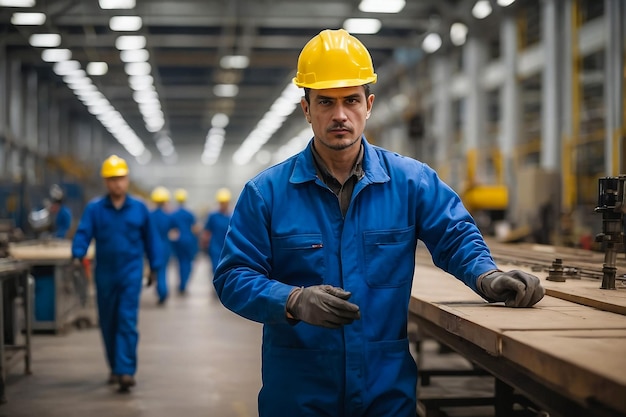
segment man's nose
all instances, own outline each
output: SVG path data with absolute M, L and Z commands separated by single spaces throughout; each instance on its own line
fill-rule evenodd
M 333 110 L 333 120 L 339 121 L 343 121 L 347 120 L 347 116 L 345 111 L 345 107 L 341 104 L 336 104 Z

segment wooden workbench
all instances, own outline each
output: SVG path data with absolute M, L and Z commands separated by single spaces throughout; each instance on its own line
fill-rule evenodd
M 421 329 L 454 349 L 507 384 L 515 388 L 552 413 L 563 416 L 626 416 L 626 287 L 615 290 L 599 290 L 599 282 L 588 280 L 569 280 L 564 283 L 545 281 L 548 272 L 531 272 L 543 279 L 548 294 L 533 309 L 509 309 L 500 303 L 488 304 L 461 282 L 433 266 L 427 250 L 420 248 L 409 309 Z M 502 270 L 517 269 L 532 271 L 525 266 L 498 264 Z

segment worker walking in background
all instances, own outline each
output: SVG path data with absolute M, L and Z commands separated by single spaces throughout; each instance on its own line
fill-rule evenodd
M 212 271 L 214 276 L 218 264 L 220 255 L 232 213 L 230 209 L 231 193 L 229 189 L 225 188 L 220 188 L 216 193 L 215 198 L 219 205 L 218 209 L 210 213 L 205 224 L 202 237 L 203 248 L 206 248 L 212 264 Z
M 149 285 L 155 278 L 155 272 L 163 266 L 162 244 L 145 204 L 128 194 L 129 181 L 127 161 L 113 154 L 103 162 L 101 172 L 107 191 L 105 196 L 93 200 L 86 206 L 73 240 L 72 255 L 75 264 L 79 265 L 86 254 L 91 241 L 95 239 L 96 262 L 95 275 L 99 321 L 109 367 L 111 372 L 108 381 L 111 385 L 118 383 L 121 391 L 128 391 L 130 387 L 135 385 L 134 377 L 137 365 L 137 353 L 138 335 L 137 326 L 140 295 L 143 283 L 144 252 L 147 256 L 150 267 Z
M 182 189 L 177 189 L 173 195 L 179 206 L 171 215 L 176 228 L 178 231 L 177 236 L 172 241 L 172 245 L 176 256 L 178 260 L 179 270 L 179 285 L 178 290 L 180 294 L 185 294 L 188 281 L 191 274 L 193 261 L 196 255 L 198 248 L 198 242 L 195 229 L 196 221 L 194 214 L 185 207 L 188 195 L 186 190 Z
M 49 210 L 52 218 L 53 237 L 62 239 L 66 238 L 72 222 L 72 217 L 71 212 L 68 207 L 64 203 L 64 193 L 60 186 L 54 183 L 50 190 L 51 205 Z
M 363 133 L 375 100 L 368 87 L 377 81 L 369 52 L 359 40 L 343 30 L 325 30 L 310 40 L 300 54 L 295 84 L 305 89 L 301 105 L 306 120 L 312 125 L 314 136 L 304 151 L 258 174 L 245 185 L 234 211 L 214 281 L 215 287 L 223 305 L 242 316 L 264 324 L 262 355 L 262 388 L 258 398 L 259 417 L 326 416 L 378 416 L 415 417 L 417 372 L 407 337 L 408 310 L 418 239 L 426 243 L 435 264 L 460 280 L 490 302 L 503 302 L 510 307 L 531 307 L 545 294 L 537 277 L 520 271 L 501 272 L 497 267 L 475 223 L 458 196 L 431 168 L 421 162 L 369 144 Z
M 163 261 L 162 267 L 157 270 L 156 288 L 158 299 L 158 305 L 164 305 L 167 299 L 168 295 L 167 268 L 171 254 L 171 246 L 169 238 L 169 234 L 176 228 L 171 214 L 166 211 L 166 205 L 170 200 L 170 193 L 165 187 L 159 186 L 154 189 L 151 194 L 151 200 L 156 205 L 155 209 L 151 211 L 150 215 L 155 226 L 158 234 L 163 244 L 161 246 L 161 257 Z

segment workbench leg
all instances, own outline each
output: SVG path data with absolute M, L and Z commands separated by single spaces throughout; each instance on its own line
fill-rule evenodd
M 4 309 L 3 305 L 4 301 L 4 291 L 3 293 L 4 282 L 0 282 L 0 403 L 6 403 L 5 388 L 6 362 L 5 361 L 5 345 L 4 322 Z
M 513 415 L 514 395 L 514 389 L 510 386 L 501 380 L 497 378 L 495 380 L 495 417 L 509 417 Z
M 32 315 L 31 311 L 32 301 L 31 297 L 33 293 L 31 289 L 31 281 L 34 286 L 34 278 L 28 273 L 23 276 L 24 294 L 23 300 L 25 323 L 25 374 L 30 375 L 31 373 L 31 346 L 32 324 Z

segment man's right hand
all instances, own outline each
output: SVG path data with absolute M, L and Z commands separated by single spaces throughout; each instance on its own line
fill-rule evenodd
M 77 258 L 72 258 L 72 266 L 78 268 L 83 266 L 82 263 L 81 259 Z
M 157 275 L 156 271 L 153 271 L 151 270 L 148 276 L 146 286 L 149 287 L 156 281 L 156 275 Z
M 288 298 L 286 310 L 296 319 L 313 325 L 331 328 L 338 328 L 345 324 L 349 324 L 356 320 L 360 319 L 360 311 L 358 306 L 347 301 L 350 297 L 351 293 L 339 288 L 328 285 L 319 285 L 310 287 L 298 288 L 292 291 Z

